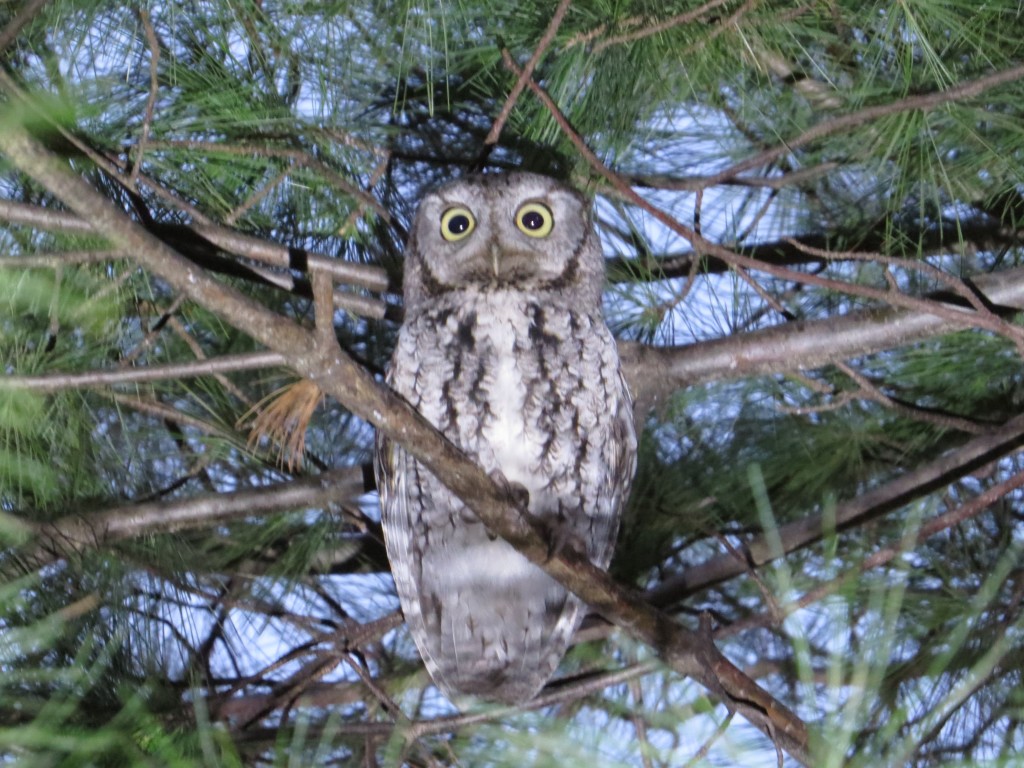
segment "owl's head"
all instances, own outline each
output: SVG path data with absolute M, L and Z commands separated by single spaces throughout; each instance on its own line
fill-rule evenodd
M 598 237 L 592 225 L 589 203 L 579 193 L 549 177 L 527 173 L 472 176 L 444 184 L 425 194 L 420 203 L 411 228 L 406 254 L 404 285 L 405 308 L 407 313 L 443 295 L 469 289 L 484 290 L 507 289 L 525 292 L 570 297 L 583 310 L 600 307 L 604 278 L 604 262 Z

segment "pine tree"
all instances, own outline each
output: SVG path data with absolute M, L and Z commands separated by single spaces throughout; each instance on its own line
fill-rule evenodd
M 1024 397 L 1024 266 L 1024 11 L 1010 0 L 572 2 L 464 3 L 170 2 L 149 7 L 30 0 L 0 6 L 0 309 L 0 760 L 28 765 L 715 765 L 914 766 L 1011 764 L 1024 745 L 1021 690 Z M 488 477 L 445 444 L 379 382 L 398 326 L 404 233 L 423 188 L 470 171 L 533 170 L 565 179 L 592 197 L 609 264 L 606 304 L 644 425 L 640 469 L 609 578 L 589 572 L 571 550 L 553 555 Z M 554 682 L 527 708 L 454 710 L 431 686 L 401 621 L 366 472 L 376 426 L 434 464 L 489 526 L 585 598 L 595 610 Z

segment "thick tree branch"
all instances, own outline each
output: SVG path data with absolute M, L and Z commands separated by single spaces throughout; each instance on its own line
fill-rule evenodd
M 796 321 L 740 335 L 674 347 L 659 347 L 621 342 L 620 348 L 638 403 L 656 403 L 683 387 L 720 380 L 777 373 L 797 369 L 812 369 L 851 358 L 875 353 L 969 327 L 974 312 L 955 304 L 943 304 L 948 311 L 942 316 L 921 310 L 889 308 L 819 320 Z M 1024 311 L 1024 268 L 1017 268 L 974 279 L 974 284 L 991 305 Z M 953 312 L 962 316 L 959 322 Z
M 775 327 L 687 345 L 663 348 L 620 340 L 619 347 L 626 375 L 639 404 L 653 404 L 688 386 L 749 376 L 778 374 L 803 369 L 811 369 L 878 352 L 962 329 L 965 325 L 926 312 L 887 308 L 832 318 L 790 322 Z M 286 364 L 282 353 L 266 351 L 190 362 L 121 370 L 0 377 L 0 388 L 28 388 L 47 393 L 67 388 L 98 386 L 205 375 Z M 993 306 L 1024 310 L 1024 268 L 1017 268 L 974 279 L 974 284 Z M 969 312 L 961 308 L 967 321 Z
M 677 577 L 668 579 L 647 593 L 646 597 L 657 606 L 673 604 L 696 592 L 748 572 L 750 568 L 768 563 L 779 557 L 819 541 L 831 525 L 838 531 L 874 519 L 929 493 L 943 487 L 989 463 L 1019 451 L 1024 444 L 1024 416 L 1018 416 L 990 433 L 971 440 L 954 450 L 881 486 L 864 492 L 852 499 L 839 503 L 828 520 L 822 512 L 781 525 L 769 536 L 762 534 L 741 545 L 738 553 L 725 553 L 687 569 Z M 781 550 L 774 545 L 781 540 Z
M 225 264 L 221 252 L 231 253 L 283 271 L 325 271 L 340 282 L 378 292 L 388 290 L 389 284 L 386 273 L 381 267 L 352 263 L 302 249 L 277 244 L 222 226 L 205 223 L 185 224 L 150 223 L 145 227 L 151 233 L 201 266 L 230 274 L 245 274 L 244 270 L 253 268 L 232 262 Z M 73 213 L 0 199 L 0 218 L 10 223 L 73 234 L 100 234 L 92 224 Z M 286 274 L 273 275 L 260 271 L 259 275 L 290 290 L 295 287 Z
M 83 219 L 90 221 L 117 247 L 130 250 L 141 265 L 191 299 L 284 356 L 290 366 L 411 453 L 473 509 L 485 525 L 600 612 L 655 649 L 661 658 L 676 671 L 697 680 L 805 765 L 809 760 L 809 736 L 805 723 L 736 668 L 718 651 L 709 635 L 699 634 L 672 620 L 617 583 L 577 552 L 567 551 L 553 557 L 545 540 L 502 488 L 439 433 L 405 401 L 380 384 L 337 347 L 326 357 L 311 333 L 279 317 L 229 287 L 219 283 L 130 220 L 19 127 L 12 126 L 0 133 L 0 149 L 15 166 L 44 186 Z

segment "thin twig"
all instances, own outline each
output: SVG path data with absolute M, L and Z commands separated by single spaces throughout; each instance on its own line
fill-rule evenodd
M 45 252 L 13 256 L 0 256 L 0 268 L 28 269 L 35 268 L 44 268 L 55 269 L 62 266 L 74 264 L 82 264 L 123 260 L 131 257 L 129 253 L 113 250 L 71 250 L 67 251 Z M 0 218 L 4 218 L 1 211 Z
M 839 362 L 837 368 L 852 379 L 861 390 L 856 393 L 848 393 L 854 397 L 859 397 L 876 402 L 908 418 L 924 423 L 928 423 L 948 429 L 954 429 L 973 435 L 986 434 L 992 426 L 952 414 L 919 407 L 888 395 L 851 365 L 845 362 Z
M 152 125 L 159 84 L 158 70 L 160 51 L 160 45 L 148 11 L 144 8 L 140 8 L 137 12 L 145 34 L 150 53 L 149 74 L 150 84 L 144 112 L 140 136 L 135 148 L 134 163 L 129 179 L 130 188 L 136 189 Z
M 810 590 L 799 598 L 767 612 L 749 617 L 720 628 L 715 632 L 716 637 L 731 636 L 750 629 L 768 626 L 779 626 L 785 618 L 798 610 L 805 608 L 845 588 L 862 577 L 868 571 L 889 563 L 932 536 L 949 529 L 984 512 L 1013 491 L 1024 486 L 1024 471 L 1018 471 L 1006 480 L 987 489 L 973 499 L 945 513 L 938 515 L 920 526 L 909 541 L 905 540 L 898 545 L 889 545 L 874 551 L 855 567 L 843 574 Z
M 238 144 L 232 145 L 200 140 L 163 140 L 150 142 L 151 149 L 182 149 L 192 151 L 202 151 L 214 154 L 287 158 L 300 165 L 320 173 L 344 192 L 366 205 L 385 221 L 390 221 L 392 215 L 376 198 L 360 189 L 306 150 L 296 148 L 254 144 Z
M 272 266 L 280 270 L 294 270 L 317 269 L 328 272 L 341 282 L 375 291 L 386 291 L 390 283 L 385 270 L 375 266 L 344 261 L 321 254 L 278 244 L 220 225 L 209 223 L 196 223 L 192 225 L 166 224 L 152 224 L 154 233 L 172 243 L 179 240 L 186 243 L 198 236 L 226 252 Z M 41 229 L 80 234 L 100 234 L 91 223 L 83 220 L 71 212 L 0 199 L 0 218 L 9 222 Z M 282 288 L 295 283 L 284 274 L 276 276 L 281 280 L 288 279 Z M 262 272 L 267 279 L 274 283 L 273 274 Z
M 717 183 L 728 186 L 738 186 L 756 188 L 780 189 L 818 179 L 837 169 L 840 165 L 835 162 L 824 162 L 813 166 L 784 172 L 778 175 L 758 177 L 748 176 L 724 179 Z M 710 176 L 675 176 L 651 174 L 624 174 L 623 178 L 632 186 L 664 190 L 697 192 L 713 185 L 709 183 Z
M 497 143 L 502 130 L 510 115 L 513 108 L 526 86 L 541 58 L 553 40 L 571 4 L 571 0 L 560 0 L 545 31 L 530 58 L 524 66 L 507 98 L 484 141 L 484 146 L 490 146 Z
M 170 328 L 189 348 L 198 361 L 205 362 L 209 359 L 202 347 L 177 316 L 170 316 L 167 321 Z M 241 402 L 251 406 L 251 399 L 222 372 L 212 372 L 213 376 L 224 389 Z
M 723 736 L 731 723 L 735 715 L 734 711 L 729 711 L 724 719 L 716 727 L 715 731 L 708 737 L 697 751 L 682 768 L 690 768 L 694 766 L 703 765 L 706 758 L 715 742 Z
M 988 434 L 972 439 L 958 448 L 896 478 L 883 485 L 838 504 L 830 516 L 818 512 L 779 526 L 772 536 L 762 535 L 754 537 L 742 545 L 743 563 L 738 562 L 731 554 L 718 555 L 702 563 L 689 567 L 679 577 L 667 579 L 645 594 L 647 599 L 658 605 L 671 605 L 689 595 L 745 573 L 748 563 L 758 567 L 776 559 L 780 554 L 774 542 L 781 542 L 783 553 L 790 553 L 819 541 L 832 527 L 838 531 L 875 519 L 936 489 L 947 485 L 997 458 L 1010 456 L 1024 448 L 1024 416 L 1017 416 Z
M 149 382 L 170 379 L 187 378 L 282 366 L 286 364 L 285 357 L 278 352 L 262 351 L 222 356 L 210 359 L 116 370 L 97 370 L 80 373 L 59 373 L 30 376 L 0 376 L 0 390 L 27 389 L 42 393 L 73 389 L 104 387 L 122 384 Z
M 130 504 L 87 514 L 72 514 L 49 523 L 33 525 L 35 536 L 33 561 L 42 565 L 74 553 L 134 538 L 178 531 L 205 528 L 248 517 L 291 509 L 324 507 L 333 503 L 350 502 L 364 492 L 362 467 L 345 467 L 310 477 L 291 479 L 285 482 L 232 493 L 213 493 L 191 498 Z
M 915 260 L 889 256 L 877 252 L 835 251 L 825 250 L 806 245 L 793 238 L 782 238 L 799 250 L 827 261 L 836 260 L 862 261 L 896 267 L 928 276 L 945 286 L 962 299 L 979 314 L 988 318 L 987 322 L 1000 325 L 1003 329 L 1002 334 L 1016 343 L 1023 357 L 1024 355 L 1024 330 L 1000 318 L 960 279 L 942 270 L 923 260 Z
M 272 178 L 264 183 L 252 194 L 241 203 L 230 211 L 224 218 L 224 223 L 232 227 L 242 215 L 266 198 L 274 189 L 288 178 L 293 170 L 289 167 L 281 171 Z
M 740 20 L 757 4 L 758 0 L 747 0 L 744 4 L 727 18 L 716 23 L 712 29 L 699 37 L 697 41 L 678 53 L 679 59 L 684 60 L 692 57 L 728 30 L 738 28 Z
M 764 165 L 817 140 L 885 117 L 907 111 L 930 111 L 940 106 L 978 96 L 988 90 L 1024 78 L 1024 65 L 1018 65 L 939 91 L 912 96 L 884 104 L 868 107 L 821 122 L 801 134 L 774 147 L 763 151 L 706 178 L 707 185 L 718 184 L 743 172 Z
M 658 21 L 645 17 L 635 17 L 626 19 L 619 23 L 621 28 L 636 27 L 642 24 L 646 25 L 634 31 L 613 36 L 602 40 L 594 46 L 594 54 L 612 46 L 632 42 L 666 31 L 674 27 L 690 23 L 700 18 L 706 13 L 728 3 L 730 0 L 710 0 L 703 5 L 668 18 Z M 566 43 L 565 49 L 588 42 L 606 33 L 609 25 L 603 24 L 591 31 L 577 36 Z
M 633 702 L 630 717 L 637 735 L 637 744 L 642 762 L 643 768 L 655 768 L 651 756 L 652 747 L 648 735 L 646 720 L 644 714 L 646 710 L 643 697 L 643 690 L 638 680 L 629 681 L 628 686 Z
M 16 38 L 23 28 L 36 17 L 49 0 L 29 0 L 0 33 L 0 52 L 7 48 Z

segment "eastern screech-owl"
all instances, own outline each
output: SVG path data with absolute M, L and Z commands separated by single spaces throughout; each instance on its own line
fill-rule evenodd
M 636 440 L 631 399 L 620 370 L 615 341 L 602 318 L 603 256 L 586 201 L 576 192 L 545 176 L 518 173 L 464 178 L 436 188 L 422 199 L 411 229 L 405 257 L 404 318 L 387 381 L 445 435 L 493 475 L 528 493 L 528 507 L 562 543 L 582 549 L 597 566 L 607 568 L 636 464 Z M 583 603 L 501 539 L 490 535 L 474 514 L 439 480 L 394 443 L 380 437 L 375 457 L 385 542 L 400 600 L 411 634 L 433 680 L 448 698 L 467 693 L 511 704 L 533 698 L 553 673 L 583 615 Z

